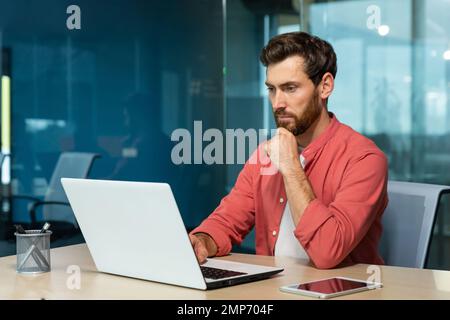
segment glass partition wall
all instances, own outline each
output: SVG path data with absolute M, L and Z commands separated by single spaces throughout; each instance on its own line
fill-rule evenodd
M 10 122 L 7 121 L 6 103 L 2 104 L 2 129 L 11 128 L 10 154 L 3 163 L 2 182 L 2 212 L 0 216 L 0 255 L 13 254 L 15 249 L 12 223 L 30 223 L 30 196 L 43 200 L 52 191 L 51 180 L 58 159 L 63 152 L 89 152 L 101 155 L 93 163 L 88 177 L 102 179 L 165 182 L 170 183 L 187 227 L 191 229 L 213 210 L 224 193 L 225 167 L 218 165 L 208 165 L 203 161 L 179 163 L 171 157 L 173 147 L 178 144 L 180 139 L 172 139 L 175 130 L 192 132 L 192 144 L 199 139 L 202 145 L 202 135 L 194 137 L 194 121 L 201 121 L 202 129 L 223 128 L 223 6 L 221 1 L 198 0 L 190 1 L 105 0 L 97 1 L 80 0 L 76 2 L 56 0 L 34 1 L 0 1 L 0 46 L 2 50 L 3 75 L 8 75 L 10 80 Z M 79 230 L 70 236 L 52 237 L 52 245 L 57 246 L 84 241 Z M 43 223 L 46 207 L 39 207 L 36 212 L 38 226 Z M 2 134 L 2 153 L 7 146 Z M 56 211 L 50 220 L 60 220 Z M 2 91 L 2 99 L 6 98 L 6 90 Z

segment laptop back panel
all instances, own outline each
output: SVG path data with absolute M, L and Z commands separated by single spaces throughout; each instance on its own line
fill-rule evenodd
M 100 271 L 125 276 L 199 289 L 206 289 L 206 285 L 169 185 L 164 183 L 130 182 L 63 178 L 62 183 L 97 268 Z

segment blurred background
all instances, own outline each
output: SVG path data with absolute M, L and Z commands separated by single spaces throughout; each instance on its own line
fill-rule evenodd
M 1 150 L 3 156 L 1 174 L 0 256 L 15 254 L 14 223 L 38 226 L 45 220 L 55 219 L 56 237 L 51 241 L 54 247 L 84 242 L 70 209 L 59 203 L 65 200 L 55 184 L 60 172 L 80 172 L 89 178 L 143 181 L 162 181 L 170 183 L 187 228 L 192 229 L 211 213 L 233 185 L 242 165 L 174 164 L 169 160 L 174 143 L 170 138 L 174 129 L 185 128 L 193 134 L 194 121 L 202 121 L 203 131 L 213 128 L 271 129 L 274 124 L 265 86 L 265 70 L 259 61 L 259 52 L 271 36 L 297 30 L 310 32 L 327 40 L 334 46 L 338 59 L 338 71 L 335 90 L 329 102 L 329 108 L 339 119 L 375 141 L 389 158 L 389 179 L 450 185 L 450 0 L 362 0 L 332 1 L 295 0 L 100 0 L 96 1 L 32 0 L 0 0 L 1 94 Z M 450 270 L 450 212 L 448 198 L 442 197 L 427 267 Z M 254 235 L 250 235 L 235 251 L 254 252 Z M 93 157 L 84 165 L 76 157 L 81 153 Z M 76 11 L 67 11 L 71 4 L 79 7 L 78 21 L 73 15 Z M 68 156 L 68 163 L 60 157 L 64 154 Z

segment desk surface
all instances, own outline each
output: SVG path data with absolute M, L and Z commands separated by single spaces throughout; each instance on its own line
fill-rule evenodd
M 309 281 L 335 276 L 344 276 L 366 280 L 370 275 L 367 271 L 368 265 L 361 264 L 343 268 L 330 270 L 319 270 L 308 265 L 307 261 L 284 257 L 273 257 L 238 254 L 233 254 L 221 259 L 252 263 L 271 266 L 277 266 L 286 268 L 283 272 L 269 279 L 210 291 L 203 291 L 168 285 L 107 274 L 97 272 L 89 251 L 85 244 L 52 249 L 51 254 L 52 272 L 38 275 L 25 275 L 16 273 L 16 256 L 9 256 L 0 259 L 0 299 L 159 299 L 183 299 L 187 300 L 198 299 L 315 299 L 302 296 L 280 292 L 278 287 L 288 284 Z M 450 271 L 441 271 L 381 266 L 381 281 L 385 284 L 383 288 L 335 298 L 336 299 L 450 299 Z M 72 265 L 79 266 L 81 271 L 81 281 L 80 289 L 69 289 L 67 283 L 73 283 L 73 274 L 67 270 Z

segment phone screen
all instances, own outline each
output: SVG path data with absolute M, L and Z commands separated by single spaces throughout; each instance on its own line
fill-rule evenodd
M 321 280 L 313 282 L 308 283 L 300 284 L 297 288 L 302 290 L 313 291 L 325 294 L 331 294 L 339 292 L 361 288 L 367 286 L 368 283 L 338 278 L 330 278 L 332 279 Z

